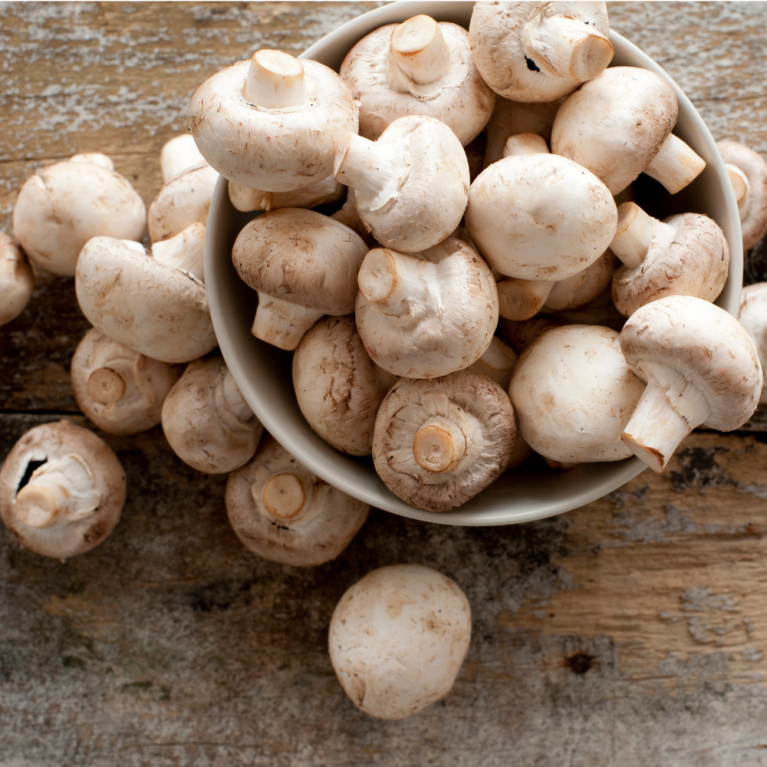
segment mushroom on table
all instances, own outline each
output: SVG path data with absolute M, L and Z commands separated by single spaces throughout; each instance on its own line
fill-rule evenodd
M 25 309 L 31 297 L 34 286 L 34 273 L 22 249 L 15 240 L 0 231 L 0 326 L 12 321 Z

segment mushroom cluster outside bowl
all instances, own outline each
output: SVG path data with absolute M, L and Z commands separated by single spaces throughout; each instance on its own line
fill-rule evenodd
M 443 524 L 481 526 L 513 524 L 551 516 L 580 507 L 620 487 L 646 468 L 635 456 L 620 462 L 583 464 L 567 472 L 525 465 L 505 474 L 461 508 L 450 512 L 432 513 L 411 507 L 392 494 L 374 472 L 372 459 L 346 456 L 323 441 L 310 427 L 301 414 L 293 390 L 291 371 L 292 354 L 256 339 L 250 332 L 258 296 L 239 278 L 232 263 L 231 250 L 238 232 L 255 214 L 240 214 L 229 202 L 226 180 L 219 178 L 208 219 L 205 261 L 206 284 L 213 324 L 225 360 L 245 399 L 269 432 L 302 463 L 327 482 L 370 505 L 411 518 Z M 611 66 L 635 66 L 654 71 L 672 83 L 679 101 L 679 115 L 674 133 L 690 145 L 707 163 L 706 169 L 690 186 L 672 197 L 659 191 L 655 208 L 647 207 L 650 213 L 661 218 L 688 210 L 709 215 L 722 228 L 730 246 L 730 271 L 728 280 L 716 304 L 737 317 L 742 283 L 743 254 L 738 209 L 726 171 L 709 130 L 689 100 L 656 63 L 614 31 L 609 32 L 615 51 Z M 439 3 L 406 0 L 379 8 L 350 21 L 317 42 L 301 56 L 322 62 L 337 71 L 347 53 L 358 40 L 381 25 L 400 22 L 421 13 L 469 27 L 473 2 Z

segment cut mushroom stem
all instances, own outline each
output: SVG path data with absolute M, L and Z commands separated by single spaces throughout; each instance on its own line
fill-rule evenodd
M 374 142 L 355 134 L 350 133 L 336 156 L 334 174 L 337 181 L 355 189 L 358 196 L 363 194 L 372 199 L 368 210 L 377 211 L 397 196 L 409 174 L 410 168 L 410 156 L 408 152 L 397 151 L 397 147 L 383 142 Z
M 586 25 L 580 20 L 557 14 L 544 17 L 539 25 L 530 28 L 529 33 L 528 49 L 535 64 L 553 76 L 568 77 L 582 82 L 592 79 L 606 68 L 613 56 L 613 47 L 607 38 L 594 28 Z
M 413 443 L 413 452 L 416 462 L 424 469 L 433 473 L 440 473 L 455 468 L 467 453 L 467 440 L 459 426 L 446 419 L 436 419 L 423 425 L 415 435 Z
M 740 216 L 742 221 L 744 219 L 748 208 L 748 201 L 749 184 L 747 176 L 741 169 L 734 165 L 730 164 L 725 164 L 732 185 Z
M 692 182 L 706 167 L 705 161 L 698 155 L 683 141 L 673 134 L 669 134 L 659 151 L 644 170 L 645 173 L 660 183 L 672 194 L 679 192 Z
M 155 260 L 162 264 L 191 274 L 204 283 L 204 251 L 206 228 L 202 223 L 194 223 L 175 236 L 152 245 L 152 254 Z
M 302 337 L 324 314 L 324 312 L 283 300 L 258 291 L 259 301 L 254 322 L 251 333 L 258 338 L 282 349 L 291 351 L 296 349 Z
M 634 269 L 642 264 L 651 246 L 654 245 L 665 250 L 671 245 L 675 232 L 674 227 L 652 217 L 633 202 L 625 202 L 618 207 L 618 227 L 610 248 L 626 267 Z
M 301 518 L 302 512 L 311 506 L 311 491 L 308 500 L 305 487 L 298 476 L 292 473 L 279 473 L 269 479 L 264 485 L 261 494 L 265 510 L 277 523 L 289 520 L 294 523 Z
M 301 62 L 291 55 L 274 50 L 259 50 L 252 56 L 245 82 L 243 96 L 249 103 L 267 109 L 275 110 L 301 106 L 307 102 L 310 88 Z
M 527 280 L 510 278 L 501 280 L 497 284 L 499 303 L 499 312 L 500 316 L 510 320 L 520 321 L 529 319 L 536 315 L 542 308 L 556 283 L 551 281 Z
M 503 157 L 536 154 L 549 154 L 550 152 L 547 144 L 544 138 L 534 133 L 523 133 L 510 136 L 505 143 L 503 151 Z
M 127 385 L 125 379 L 119 372 L 107 367 L 103 367 L 96 370 L 89 376 L 87 384 L 87 391 L 91 398 L 100 405 L 107 406 L 115 404 L 122 399 L 126 391 Z
M 426 84 L 436 81 L 448 73 L 450 69 L 450 51 L 437 22 L 427 15 L 417 15 L 398 25 L 391 37 L 388 60 L 388 80 L 393 89 L 402 93 L 410 93 L 407 81 L 419 84 Z

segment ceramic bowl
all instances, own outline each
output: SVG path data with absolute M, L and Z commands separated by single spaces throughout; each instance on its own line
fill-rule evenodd
M 240 214 L 229 202 L 226 180 L 219 178 L 209 214 L 205 258 L 206 283 L 213 322 L 223 356 L 247 402 L 271 434 L 302 463 L 327 482 L 370 505 L 411 518 L 443 524 L 481 526 L 519 523 L 562 513 L 584 505 L 620 487 L 642 471 L 645 465 L 633 457 L 620 462 L 584 464 L 564 473 L 528 463 L 504 475 L 460 509 L 443 513 L 426 512 L 409 506 L 390 492 L 376 475 L 371 458 L 357 458 L 340 453 L 317 436 L 301 415 L 293 390 L 291 374 L 292 354 L 262 342 L 250 334 L 258 297 L 238 277 L 230 259 L 233 242 L 243 226 L 257 214 Z M 688 143 L 707 163 L 706 169 L 688 188 L 673 196 L 657 193 L 656 206 L 661 217 L 684 211 L 694 211 L 710 215 L 724 231 L 731 249 L 730 277 L 716 304 L 737 316 L 741 290 L 743 258 L 739 216 L 730 182 L 709 130 L 689 100 L 656 63 L 619 34 L 610 32 L 615 51 L 612 65 L 638 66 L 658 73 L 672 84 L 679 99 L 679 117 L 674 133 Z M 376 9 L 348 22 L 310 47 L 301 57 L 318 60 L 337 71 L 349 49 L 364 36 L 383 24 L 400 22 L 423 12 L 468 28 L 473 2 L 399 2 Z

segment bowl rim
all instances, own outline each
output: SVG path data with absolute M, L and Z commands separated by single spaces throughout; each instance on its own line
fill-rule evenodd
M 450 512 L 429 512 L 410 506 L 390 492 L 375 474 L 378 484 L 354 482 L 356 460 L 324 443 L 319 446 L 308 423 L 303 422 L 315 439 L 301 439 L 282 425 L 280 417 L 268 400 L 260 398 L 242 364 L 234 337 L 224 318 L 225 304 L 216 267 L 217 227 L 209 225 L 206 236 L 205 269 L 208 298 L 214 328 L 225 361 L 246 401 L 270 434 L 313 473 L 347 494 L 371 505 L 408 518 L 439 524 L 466 526 L 495 526 L 521 523 L 553 516 L 578 508 L 616 490 L 647 468 L 637 457 L 611 463 L 585 464 L 558 475 L 560 486 L 578 485 L 579 489 L 559 500 L 533 500 L 534 508 L 514 511 L 515 501 L 526 500 L 512 493 L 506 496 L 504 508 L 473 509 L 474 501 L 498 495 L 498 480 L 466 504 Z M 702 118 L 685 94 L 661 67 L 636 46 L 611 29 L 610 38 L 618 54 L 640 60 L 643 67 L 658 74 L 672 85 L 679 101 L 681 116 L 691 123 L 686 130 L 695 134 L 696 148 L 716 174 L 725 204 L 718 217 L 725 220 L 730 234 L 730 269 L 725 289 L 716 302 L 737 318 L 742 285 L 743 257 L 740 223 L 735 197 L 730 185 L 723 182 L 728 176 L 712 135 Z M 379 26 L 402 21 L 420 13 L 433 13 L 436 5 L 428 0 L 401 0 L 356 17 L 327 34 L 301 54 L 299 58 L 329 57 L 328 48 L 343 49 L 343 56 L 333 53 L 338 64 L 357 41 Z M 230 206 L 226 179 L 219 177 L 211 204 L 209 221 L 216 222 L 224 206 Z M 469 17 L 474 2 L 440 3 L 439 20 L 453 20 Z M 586 477 L 584 488 L 582 467 L 610 467 L 599 477 Z M 322 458 L 325 447 L 343 460 L 333 460 L 332 455 Z M 528 481 L 537 477 L 536 472 L 527 472 Z

